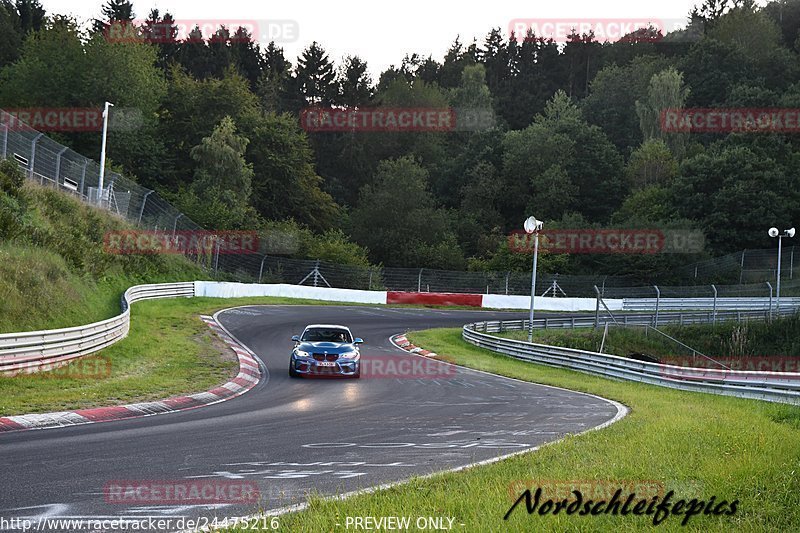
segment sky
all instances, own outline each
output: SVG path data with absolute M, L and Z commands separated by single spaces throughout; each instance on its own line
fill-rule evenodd
M 136 18 L 143 20 L 154 6 L 162 12 L 170 12 L 177 21 L 192 25 L 196 22 L 203 23 L 252 21 L 264 36 L 274 37 L 294 65 L 297 55 L 314 40 L 322 44 L 331 59 L 338 64 L 348 55 L 357 55 L 367 61 L 373 78 L 392 64 L 398 66 L 405 55 L 416 52 L 425 57 L 431 55 L 439 62 L 457 35 L 463 43 L 471 43 L 475 37 L 480 45 L 492 27 L 500 27 L 506 35 L 513 19 L 524 19 L 526 24 L 545 24 L 556 21 L 572 25 L 575 20 L 599 23 L 613 32 L 613 22 L 630 23 L 653 20 L 664 21 L 664 26 L 683 25 L 696 0 L 609 0 L 602 2 L 595 0 L 566 0 L 545 2 L 501 0 L 478 1 L 409 0 L 387 3 L 377 1 L 333 0 L 287 0 L 282 2 L 239 0 L 133 0 Z M 80 21 L 88 21 L 99 16 L 104 0 L 41 0 L 48 13 L 72 14 Z

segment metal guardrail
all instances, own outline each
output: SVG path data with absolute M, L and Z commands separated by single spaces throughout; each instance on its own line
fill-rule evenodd
M 780 307 L 796 308 L 800 307 L 800 298 L 794 297 L 782 297 L 779 302 L 776 298 L 762 297 L 726 297 L 723 298 L 623 298 L 623 310 L 630 311 L 646 311 L 653 310 L 657 306 L 662 310 L 710 310 L 714 309 L 725 310 L 761 310 L 766 311 L 777 307 L 780 302 Z
M 462 334 L 464 340 L 474 345 L 526 361 L 583 372 L 610 378 L 651 384 L 670 388 L 785 403 L 800 404 L 800 373 L 787 373 L 696 368 L 645 362 L 607 354 L 539 344 L 498 337 L 485 332 L 522 328 L 527 327 L 527 321 L 505 321 L 502 325 L 496 321 L 467 324 L 463 327 Z
M 127 335 L 130 325 L 130 304 L 147 299 L 182 297 L 194 297 L 194 282 L 140 285 L 127 289 L 122 298 L 122 313 L 115 317 L 87 325 L 53 330 L 0 334 L 0 373 L 36 372 L 41 369 L 59 366 L 79 357 L 94 353 L 122 339 Z
M 624 326 L 648 326 L 707 324 L 726 321 L 761 320 L 768 320 L 777 316 L 790 316 L 798 312 L 798 308 L 791 308 L 787 306 L 777 310 L 773 309 L 771 314 L 767 310 L 721 311 L 696 311 L 664 312 L 657 315 L 651 313 L 633 314 L 618 313 L 613 317 L 606 315 L 594 315 L 559 317 L 549 317 L 534 319 L 533 324 L 534 329 L 549 329 L 602 327 L 606 324 Z M 529 329 L 530 320 L 507 320 L 484 323 L 491 329 L 483 331 L 494 333 L 510 330 Z

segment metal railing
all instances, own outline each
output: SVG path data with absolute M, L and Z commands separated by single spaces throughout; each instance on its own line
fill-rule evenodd
M 687 367 L 646 362 L 608 354 L 539 344 L 494 336 L 487 332 L 527 328 L 527 321 L 481 322 L 464 325 L 462 332 L 465 342 L 525 361 L 578 371 L 610 378 L 651 384 L 669 388 L 785 403 L 800 404 L 800 373 L 789 373 L 749 371 Z
M 778 315 L 773 311 L 772 316 L 767 312 L 756 310 L 737 311 L 729 310 L 717 312 L 696 312 L 686 311 L 661 313 L 657 316 L 653 313 L 619 313 L 614 316 L 602 315 L 576 315 L 564 317 L 555 316 L 533 319 L 533 329 L 559 329 L 598 328 L 603 327 L 607 324 L 621 326 L 650 326 L 657 327 L 667 325 L 693 325 L 727 321 L 768 320 Z M 487 329 L 479 330 L 489 333 L 528 329 L 531 321 L 520 319 L 482 322 Z M 780 316 L 791 316 L 797 312 L 797 308 L 791 309 L 787 307 L 780 310 Z
M 129 288 L 122 297 L 122 313 L 115 317 L 87 325 L 53 330 L 0 334 L 0 373 L 9 374 L 24 372 L 28 373 L 63 365 L 74 359 L 97 352 L 124 338 L 128 333 L 130 325 L 130 304 L 140 301 L 150 299 L 194 296 L 194 282 L 140 285 Z

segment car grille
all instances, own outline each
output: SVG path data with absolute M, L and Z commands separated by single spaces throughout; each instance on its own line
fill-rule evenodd
M 326 354 L 314 353 L 313 358 L 318 361 L 336 361 L 338 358 L 338 354 Z

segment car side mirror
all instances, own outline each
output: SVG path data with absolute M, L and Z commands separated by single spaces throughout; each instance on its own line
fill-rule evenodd
M 297 335 L 293 335 L 291 338 L 291 340 L 297 343 L 301 342 L 300 341 L 300 337 Z
M 353 342 L 355 344 L 359 344 L 364 343 L 363 339 L 359 338 L 355 338 Z

